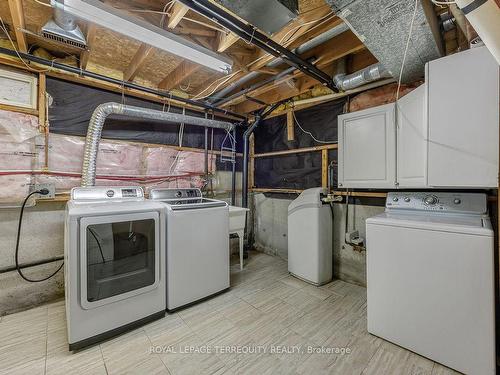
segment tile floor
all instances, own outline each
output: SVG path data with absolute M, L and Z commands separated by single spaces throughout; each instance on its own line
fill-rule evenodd
M 252 253 L 244 270 L 240 271 L 236 258 L 232 265 L 231 290 L 208 301 L 166 316 L 162 319 L 103 343 L 75 353 L 68 352 L 67 345 L 64 300 L 4 317 L 0 321 L 0 374 L 246 374 L 422 374 L 441 375 L 455 373 L 449 369 L 369 334 L 366 330 L 366 292 L 364 288 L 337 280 L 320 288 L 313 287 L 288 275 L 286 261 L 260 253 Z M 351 350 L 349 354 L 310 352 L 309 348 L 329 350 L 345 348 Z

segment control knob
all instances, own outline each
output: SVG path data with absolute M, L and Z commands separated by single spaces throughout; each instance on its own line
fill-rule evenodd
M 411 199 L 408 197 L 404 197 L 404 201 L 406 202 L 410 202 Z
M 438 198 L 432 195 L 429 195 L 424 198 L 424 203 L 427 205 L 434 205 L 438 203 Z
M 454 204 L 460 204 L 461 203 L 461 199 L 457 198 L 454 199 Z
M 175 195 L 178 199 L 179 198 L 182 196 L 182 192 L 181 191 L 177 191 Z

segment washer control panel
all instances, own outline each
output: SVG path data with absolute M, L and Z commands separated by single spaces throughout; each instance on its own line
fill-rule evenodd
M 153 199 L 171 200 L 176 199 L 184 199 L 201 198 L 202 196 L 201 190 L 196 188 L 181 188 L 177 189 L 173 188 L 165 188 L 161 189 L 155 189 L 151 190 L 150 194 L 150 198 Z
M 413 210 L 426 211 L 464 213 L 485 214 L 487 211 L 487 198 L 486 194 L 479 193 L 439 192 L 389 192 L 386 201 L 386 208 L 389 210 Z

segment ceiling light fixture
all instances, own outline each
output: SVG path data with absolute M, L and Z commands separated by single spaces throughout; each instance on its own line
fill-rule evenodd
M 140 19 L 129 15 L 98 0 L 62 0 L 64 1 L 51 0 L 51 5 L 77 17 L 117 32 L 144 43 L 215 70 L 228 74 L 231 70 L 232 61 L 208 49 L 191 42 L 181 37 Z

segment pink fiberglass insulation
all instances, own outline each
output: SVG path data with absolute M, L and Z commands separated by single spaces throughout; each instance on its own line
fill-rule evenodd
M 14 112 L 0 110 L 0 203 L 19 202 L 29 193 L 29 183 L 54 183 L 57 193 L 68 192 L 74 187 L 79 186 L 85 140 L 84 137 L 49 134 L 48 168 L 45 168 L 45 136 L 38 130 L 38 117 Z M 180 151 L 168 146 L 148 146 L 136 143 L 101 139 L 97 162 L 97 176 L 96 185 L 120 186 L 129 185 L 141 185 L 148 191 L 153 187 L 202 187 L 204 170 L 204 151 Z M 210 170 L 215 172 L 215 157 L 210 157 Z M 32 173 L 20 174 L 20 172 L 31 171 Z
M 34 116 L 15 112 L 0 110 L 0 142 L 4 143 L 5 142 L 22 143 L 31 140 L 35 137 L 40 134 L 38 128 L 38 118 Z
M 100 142 L 97 163 L 97 175 L 113 175 L 136 176 L 141 175 L 142 165 L 142 146 L 129 143 L 103 140 Z M 81 137 L 69 136 L 54 134 L 49 134 L 49 158 L 48 169 L 51 171 L 62 172 L 81 173 L 85 139 Z M 37 137 L 37 144 L 38 156 L 37 161 L 38 169 L 42 169 L 44 165 L 44 155 L 45 145 L 43 137 Z
M 97 160 L 97 175 L 104 175 L 137 176 L 142 175 L 143 146 L 132 143 L 103 140 L 100 142 Z
M 32 176 L 29 174 L 16 174 L 12 175 L 0 175 L 0 205 L 3 205 L 15 202 L 20 202 L 26 197 L 29 192 L 29 188 L 31 183 Z
M 0 171 L 26 171 L 28 172 L 35 168 L 34 163 L 37 155 L 35 146 L 33 139 L 29 139 L 22 143 L 10 142 L 5 142 L 0 137 Z
M 167 174 L 171 169 L 172 164 L 178 151 L 174 149 L 160 146 L 145 146 L 144 151 L 145 175 L 150 176 L 163 176 Z

